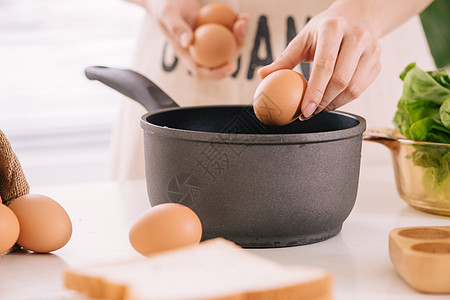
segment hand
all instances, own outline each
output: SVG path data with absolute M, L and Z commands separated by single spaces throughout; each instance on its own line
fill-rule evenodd
M 221 67 L 211 69 L 200 66 L 192 59 L 188 49 L 193 40 L 193 29 L 196 17 L 200 8 L 197 0 L 146 0 L 145 5 L 146 9 L 157 19 L 161 27 L 173 49 L 176 56 L 192 75 L 200 79 L 222 79 L 234 73 L 237 67 L 235 63 L 237 59 L 244 42 L 248 21 L 248 16 L 244 14 L 240 15 L 234 25 L 233 30 L 237 43 L 237 51 L 235 60 Z
M 259 74 L 261 78 L 279 69 L 294 68 L 298 63 L 303 62 L 314 61 L 308 85 L 301 104 L 302 114 L 299 119 L 304 120 L 320 112 L 333 110 L 355 99 L 374 81 L 380 70 L 380 47 L 376 39 L 357 10 L 342 9 L 333 6 L 310 20 L 303 29 L 289 44 L 279 57 L 271 64 L 260 69 Z

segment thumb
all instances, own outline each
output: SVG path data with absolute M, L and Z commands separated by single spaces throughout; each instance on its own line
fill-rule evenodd
M 261 68 L 258 72 L 261 79 L 263 79 L 270 74 L 275 71 L 282 69 L 292 69 L 298 64 L 304 60 L 304 55 L 305 43 L 299 35 L 293 39 L 284 50 L 281 54 L 275 61 L 268 65 Z
M 192 29 L 188 28 L 190 29 L 184 30 L 180 30 L 181 33 L 177 35 L 179 43 L 183 48 L 187 48 L 192 42 L 193 38 L 193 34 Z

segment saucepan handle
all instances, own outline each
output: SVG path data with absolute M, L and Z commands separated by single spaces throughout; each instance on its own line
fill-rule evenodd
M 378 129 L 367 129 L 363 134 L 363 140 L 365 141 L 369 141 L 379 143 L 384 145 L 390 149 L 391 151 L 395 151 L 398 147 L 399 143 L 399 137 L 395 136 L 394 129 L 380 128 Z
M 179 107 L 177 103 L 166 94 L 165 92 L 149 79 L 142 75 L 134 71 L 126 69 L 121 69 L 102 66 L 92 66 L 85 69 L 85 74 L 88 79 L 93 80 L 97 80 L 126 96 L 136 101 L 145 107 L 150 112 L 164 108 Z

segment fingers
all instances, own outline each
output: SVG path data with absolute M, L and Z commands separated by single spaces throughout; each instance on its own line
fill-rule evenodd
M 301 114 L 300 119 L 304 120 L 323 110 L 328 111 L 339 107 L 355 99 L 374 81 L 380 70 L 380 47 L 364 23 L 359 21 L 352 16 L 347 16 L 341 13 L 335 14 L 331 9 L 313 18 L 289 44 L 280 56 L 271 64 L 260 69 L 259 74 L 262 79 L 274 71 L 281 69 L 292 69 L 302 62 L 314 61 L 307 88 L 301 103 Z
M 307 53 L 305 49 L 309 43 L 307 35 L 303 35 L 299 34 L 292 40 L 278 58 L 272 63 L 259 69 L 258 73 L 261 79 L 263 79 L 268 75 L 273 72 L 277 70 L 284 69 L 291 69 L 295 67 L 300 61 L 307 61 L 308 57 L 304 54 Z
M 219 80 L 231 75 L 235 72 L 236 68 L 233 64 L 228 64 L 226 65 L 218 68 L 210 69 L 202 67 L 198 67 L 194 69 L 194 71 L 193 75 L 198 78 L 201 79 L 210 79 Z
M 160 4 L 158 12 L 159 20 L 162 29 L 168 38 L 168 40 L 172 47 L 176 56 L 180 59 L 180 61 L 193 76 L 200 79 L 212 79 L 219 80 L 231 75 L 235 72 L 237 67 L 235 62 L 238 58 L 240 50 L 244 44 L 249 18 L 247 14 L 240 14 L 233 27 L 233 33 L 236 39 L 238 50 L 232 62 L 220 67 L 211 69 L 200 66 L 195 62 L 189 52 L 189 47 L 192 43 L 194 38 L 193 29 L 184 18 L 179 6 L 169 3 L 165 5 Z
M 349 84 L 365 50 L 370 40 L 370 33 L 367 31 L 361 28 L 352 33 L 354 34 L 343 36 L 342 43 L 334 70 L 321 100 L 314 114 L 317 114 L 330 104 Z M 366 65 L 366 63 L 363 58 L 362 63 Z
M 367 89 L 371 83 L 375 80 L 381 69 L 381 66 L 379 58 L 381 53 L 381 49 L 378 43 L 376 43 L 362 55 L 361 59 L 355 71 L 351 80 L 345 89 L 329 104 L 324 108 L 324 111 L 330 111 L 338 108 L 348 103 L 357 98 L 361 95 L 363 91 Z M 319 112 L 316 110 L 315 114 Z
M 200 66 L 195 63 L 189 53 L 185 51 L 184 52 L 182 61 L 184 61 L 186 66 L 193 76 L 199 79 L 209 79 L 220 80 L 231 75 L 236 71 L 237 67 L 236 61 L 238 58 L 245 41 L 248 25 L 249 18 L 247 14 L 241 14 L 233 26 L 233 33 L 235 37 L 237 46 L 237 50 L 235 55 L 231 61 L 225 65 L 220 67 L 211 69 Z
M 181 13 L 177 5 L 166 5 L 163 11 L 160 16 L 159 21 L 164 27 L 167 35 L 175 41 L 184 48 L 187 48 L 191 44 L 193 37 L 193 31 L 191 27 L 182 17 Z
M 249 17 L 248 14 L 240 14 L 236 22 L 234 23 L 233 28 L 233 33 L 236 39 L 237 44 L 237 48 L 240 49 L 243 47 L 245 39 L 248 26 Z
M 300 117 L 303 120 L 309 118 L 315 111 L 319 104 L 322 100 L 326 89 L 334 71 L 338 55 L 343 38 L 343 31 L 338 20 L 331 20 L 326 25 L 328 26 L 323 26 L 318 29 L 317 45 L 314 57 L 314 62 L 307 89 L 301 104 L 301 109 L 302 113 Z

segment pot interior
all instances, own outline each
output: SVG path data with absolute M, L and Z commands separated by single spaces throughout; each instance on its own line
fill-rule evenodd
M 287 125 L 274 127 L 265 125 L 258 120 L 254 113 L 252 106 L 201 106 L 199 107 L 187 107 L 165 110 L 150 114 L 145 119 L 148 123 L 159 126 L 177 129 L 201 132 L 223 133 L 246 134 L 285 134 L 314 133 L 327 132 L 347 129 L 359 125 L 360 121 L 356 118 L 344 113 L 334 112 L 321 113 L 306 121 L 297 120 Z

